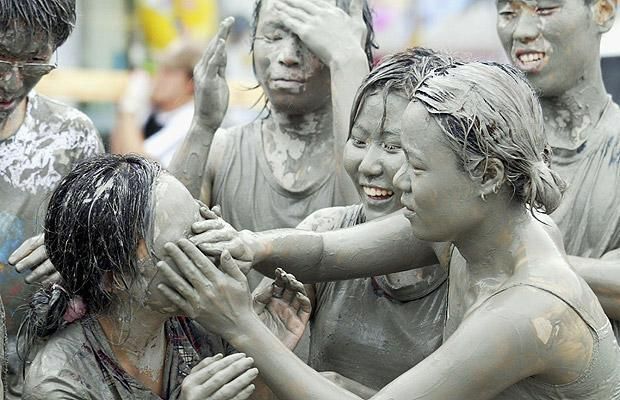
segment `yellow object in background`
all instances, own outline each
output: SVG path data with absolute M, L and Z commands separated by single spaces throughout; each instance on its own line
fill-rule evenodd
M 156 51 L 164 49 L 175 40 L 181 37 L 189 38 L 199 41 L 206 42 L 217 30 L 218 23 L 217 0 L 137 0 L 137 14 L 144 33 L 146 44 L 151 49 Z

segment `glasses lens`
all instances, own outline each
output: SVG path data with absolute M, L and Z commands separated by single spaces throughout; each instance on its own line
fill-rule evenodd
M 55 66 L 48 64 L 38 64 L 33 63 L 29 64 L 23 64 L 22 68 L 22 72 L 25 76 L 32 77 L 39 77 L 47 74 L 53 70 Z

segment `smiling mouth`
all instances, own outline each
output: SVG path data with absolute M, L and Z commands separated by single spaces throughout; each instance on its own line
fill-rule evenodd
M 392 198 L 394 194 L 393 191 L 381 188 L 366 186 L 361 186 L 364 192 L 370 199 L 379 201 L 388 200 Z
M 527 51 L 517 50 L 514 55 L 513 59 L 518 68 L 525 72 L 529 72 L 533 73 L 541 71 L 547 63 L 549 59 L 545 52 L 535 51 Z
M 11 99 L 13 100 L 6 100 L 8 101 L 2 100 L 0 100 L 0 109 L 7 109 L 11 108 L 14 103 L 15 103 L 15 99 Z

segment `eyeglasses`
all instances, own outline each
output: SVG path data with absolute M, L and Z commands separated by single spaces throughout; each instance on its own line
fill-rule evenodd
M 4 75 L 9 74 L 15 71 L 19 71 L 23 77 L 34 78 L 38 78 L 43 76 L 49 73 L 57 67 L 57 64 L 37 63 L 32 63 L 12 62 L 0 60 L 0 74 Z

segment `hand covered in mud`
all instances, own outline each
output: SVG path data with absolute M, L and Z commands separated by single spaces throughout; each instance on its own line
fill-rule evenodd
M 243 400 L 249 398 L 256 387 L 251 383 L 258 375 L 258 370 L 252 367 L 254 360 L 240 353 L 224 357 L 220 354 L 213 357 L 206 358 L 194 367 L 189 375 L 183 380 L 180 399 L 183 400 L 202 400 L 206 399 L 221 400 Z
M 258 315 L 260 319 L 269 329 L 289 350 L 294 350 L 302 336 L 311 314 L 311 305 L 304 288 L 303 284 L 296 280 L 294 276 L 278 268 L 275 272 L 276 280 L 269 284 L 270 279 L 266 279 L 254 290 L 254 310 Z
M 347 13 L 332 2 L 324 0 L 311 1 L 303 0 L 274 0 L 274 7 L 280 15 L 282 21 L 289 30 L 298 36 L 307 48 L 328 65 L 338 57 L 342 60 L 349 60 L 352 54 L 363 54 L 367 33 L 367 29 L 363 19 L 363 0 L 352 0 Z
M 201 216 L 205 219 L 192 224 L 192 233 L 195 234 L 188 239 L 193 243 L 204 253 L 210 256 L 220 256 L 224 250 L 227 250 L 237 262 L 238 267 L 246 274 L 258 260 L 258 255 L 264 252 L 263 245 L 258 236 L 252 232 L 248 231 L 243 231 L 239 232 L 219 216 L 217 206 L 210 210 L 206 206 L 202 206 L 200 209 Z
M 47 255 L 44 244 L 44 235 L 40 234 L 27 240 L 17 249 L 12 253 L 8 260 L 10 264 L 15 266 L 16 270 L 20 273 L 30 271 L 25 278 L 26 283 L 31 284 L 40 283 L 44 285 L 48 285 L 58 281 L 60 279 L 60 275 L 56 270 Z
M 201 59 L 195 67 L 193 75 L 194 84 L 195 112 L 195 116 L 201 124 L 215 130 L 219 128 L 227 110 L 229 102 L 229 88 L 225 78 L 225 73 L 227 61 L 226 49 L 225 46 L 231 27 L 234 22 L 234 18 L 228 17 L 221 22 L 219 29 L 215 37 L 210 42 Z
M 204 326 L 226 338 L 238 331 L 238 324 L 251 320 L 256 317 L 253 308 L 251 295 L 246 277 L 240 270 L 228 251 L 224 251 L 220 258 L 220 270 L 192 243 L 186 239 L 182 239 L 175 243 L 167 243 L 164 247 L 169 257 L 166 261 L 159 261 L 157 266 L 167 280 L 167 284 L 159 284 L 158 287 L 167 298 L 187 316 L 195 320 Z

